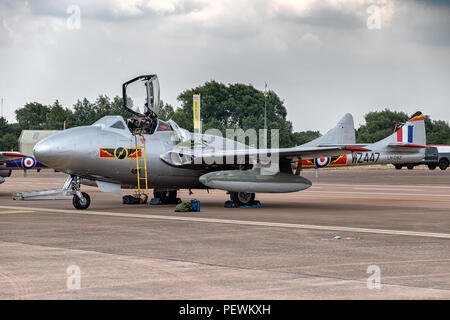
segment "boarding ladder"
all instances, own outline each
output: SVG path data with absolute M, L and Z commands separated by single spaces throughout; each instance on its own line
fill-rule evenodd
M 142 194 L 148 191 L 148 182 L 147 163 L 145 143 L 145 135 L 141 132 L 137 132 L 139 133 L 134 133 L 136 153 L 136 163 L 137 185 L 137 193 Z

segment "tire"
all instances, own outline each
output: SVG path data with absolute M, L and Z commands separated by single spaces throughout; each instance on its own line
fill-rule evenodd
M 235 192 L 231 192 L 230 195 L 231 200 L 237 204 L 239 206 L 246 206 L 251 205 L 254 201 L 255 197 L 255 193 Z
M 83 201 L 76 195 L 73 196 L 73 205 L 76 209 L 80 210 L 84 210 L 88 208 L 90 205 L 91 201 L 90 197 L 87 193 L 83 192 L 82 193 L 84 199 Z
M 177 191 L 175 190 L 171 191 L 154 191 L 154 196 L 155 198 L 159 198 L 163 204 L 174 204 L 176 203 L 177 195 Z
M 437 166 L 435 165 L 428 165 L 428 168 L 431 170 L 435 170 Z
M 409 170 L 413 170 L 414 169 L 414 165 L 412 164 L 407 164 L 407 169 Z
M 398 164 L 393 165 L 395 166 L 395 169 L 400 170 L 402 169 L 402 165 Z
M 439 162 L 439 168 L 442 170 L 446 170 L 449 165 L 449 161 L 446 159 L 441 159 Z

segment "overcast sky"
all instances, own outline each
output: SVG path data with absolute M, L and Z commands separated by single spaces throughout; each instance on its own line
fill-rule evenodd
M 177 95 L 185 89 L 194 87 L 212 79 L 226 83 L 249 83 L 263 91 L 265 81 L 284 101 L 296 131 L 312 129 L 326 132 L 346 111 L 354 114 L 356 126 L 362 124 L 364 113 L 389 107 L 410 113 L 420 110 L 434 118 L 450 121 L 450 6 L 447 1 L 280 0 L 49 0 L 0 0 L 0 96 L 4 98 L 4 116 L 11 122 L 15 121 L 14 110 L 33 100 L 50 105 L 57 99 L 66 107 L 72 107 L 78 98 L 86 97 L 93 101 L 99 94 L 120 95 L 122 82 L 140 74 L 157 73 L 160 79 L 162 99 L 178 107 Z

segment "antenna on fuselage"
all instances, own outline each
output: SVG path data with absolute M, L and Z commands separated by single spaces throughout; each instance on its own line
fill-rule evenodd
M 264 148 L 267 148 L 267 96 L 267 82 L 265 82 L 264 99 L 264 140 L 263 144 Z
M 264 129 L 267 130 L 267 103 L 266 99 L 267 87 L 267 82 L 265 82 L 264 100 Z

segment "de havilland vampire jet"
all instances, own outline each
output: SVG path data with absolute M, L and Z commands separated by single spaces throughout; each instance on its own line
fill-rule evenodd
M 354 145 L 354 134 L 338 124 L 333 130 L 316 141 L 316 145 L 306 145 L 289 148 L 256 148 L 234 140 L 210 134 L 193 134 L 181 128 L 172 120 L 164 121 L 158 119 L 159 107 L 159 83 L 156 75 L 147 75 L 137 77 L 123 84 L 123 99 L 124 107 L 141 118 L 125 120 L 119 116 L 107 116 L 88 126 L 72 128 L 51 136 L 35 145 L 34 154 L 38 160 L 49 167 L 66 173 L 70 175 L 62 191 L 65 196 L 72 196 L 74 208 L 85 209 L 90 206 L 90 197 L 79 189 L 81 183 L 97 185 L 101 191 L 120 194 L 121 188 L 153 188 L 155 197 L 160 198 L 163 203 L 175 203 L 178 189 L 207 189 L 214 188 L 228 191 L 232 200 L 239 205 L 251 204 L 254 200 L 256 192 L 278 193 L 300 191 L 308 188 L 313 184 L 307 179 L 300 176 L 300 170 L 293 175 L 292 164 L 303 159 L 338 156 L 353 152 L 370 151 L 369 149 Z M 135 85 L 143 82 L 145 93 L 142 97 L 143 104 L 137 104 L 138 99 L 132 99 L 130 93 Z M 348 123 L 349 118 L 346 114 L 339 124 Z

